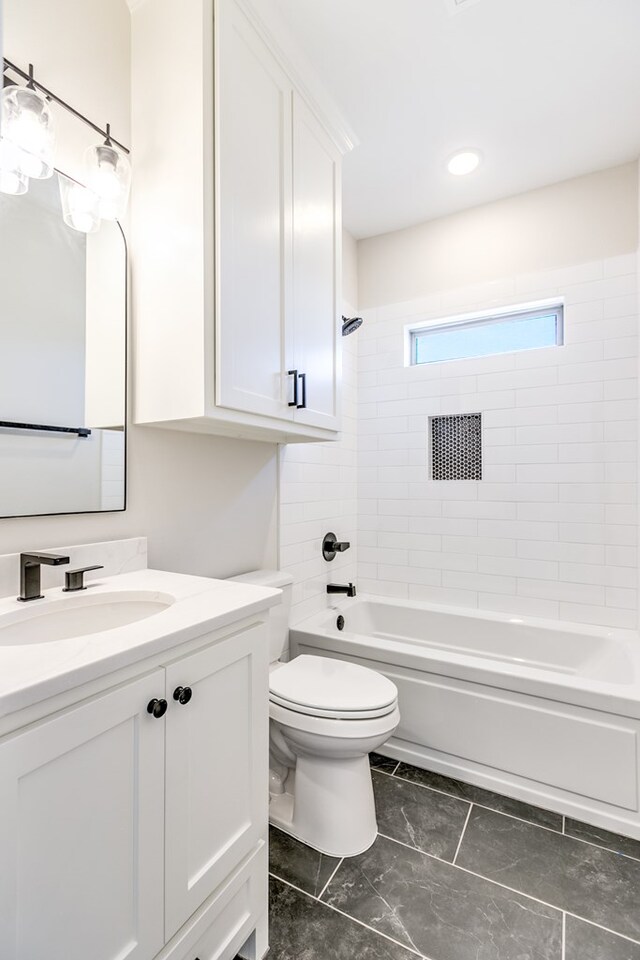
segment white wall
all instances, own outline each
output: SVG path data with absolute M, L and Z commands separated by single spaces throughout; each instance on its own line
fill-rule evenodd
M 342 430 L 338 442 L 282 446 L 280 458 L 280 567 L 291 573 L 294 579 L 293 598 L 293 623 L 329 606 L 331 601 L 326 592 L 327 582 L 346 583 L 356 578 L 356 404 L 357 334 L 342 339 Z M 355 315 L 357 302 L 357 254 L 355 241 L 348 233 L 343 232 L 343 309 L 346 316 Z M 339 539 L 351 541 L 352 547 L 329 563 L 323 559 L 321 551 L 322 539 L 327 532 L 334 532 Z
M 129 508 L 124 514 L 0 520 L 0 554 L 54 544 L 79 543 L 143 535 L 149 536 L 149 564 L 177 571 L 221 577 L 276 562 L 276 507 L 277 455 L 275 445 L 227 440 L 135 427 L 129 432 Z M 99 123 L 111 122 L 114 135 L 125 142 L 129 140 L 129 13 L 125 0 L 56 0 L 4 0 L 5 55 L 22 65 L 32 60 L 43 82 Z M 87 134 L 63 118 L 61 125 L 61 150 L 70 173 Z
M 633 627 L 637 625 L 637 423 L 638 417 L 637 168 L 633 165 L 580 180 L 602 187 L 597 203 L 575 181 L 550 189 L 564 218 L 562 250 L 553 238 L 557 212 L 541 191 L 473 211 L 475 241 L 487 275 L 479 282 L 465 214 L 449 218 L 423 247 L 430 225 L 377 240 L 377 270 L 384 279 L 373 281 L 370 241 L 359 244 L 368 306 L 359 336 L 358 383 L 358 561 L 358 586 L 371 592 L 589 623 Z M 442 364 L 404 367 L 403 332 L 406 323 L 556 296 L 565 297 L 566 346 Z M 485 470 L 482 482 L 433 482 L 427 474 L 427 422 L 432 413 L 483 412 Z M 452 286 L 452 268 L 443 269 L 440 289 L 430 254 L 440 265 L 444 252 L 433 253 L 430 244 L 435 235 L 448 238 L 448 251 L 466 251 L 456 264 L 460 282 Z M 618 198 L 602 232 L 594 215 L 607 195 Z M 505 253 L 508 236 L 524 255 Z M 585 252 L 597 249 L 598 257 L 585 259 Z M 520 262 L 527 270 L 509 270 Z M 405 292 L 422 291 L 411 300 Z

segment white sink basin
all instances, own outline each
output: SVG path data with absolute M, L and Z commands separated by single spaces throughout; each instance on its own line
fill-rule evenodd
M 167 609 L 175 601 L 173 596 L 147 591 L 120 591 L 93 595 L 88 594 L 51 601 L 33 601 L 33 607 L 26 606 L 24 610 L 13 611 L 0 616 L 0 646 L 18 646 L 49 643 L 86 635 L 101 633 L 131 624 L 155 615 Z

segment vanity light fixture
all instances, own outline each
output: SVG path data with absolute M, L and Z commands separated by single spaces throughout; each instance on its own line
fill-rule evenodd
M 131 182 L 131 165 L 126 155 L 114 147 L 110 135 L 110 124 L 106 125 L 106 138 L 104 143 L 91 147 L 85 152 L 85 167 L 87 175 L 87 187 L 97 195 L 99 202 L 98 207 L 100 219 L 113 220 L 120 219 L 125 213 Z
M 0 192 L 16 195 L 27 193 L 29 178 L 48 178 L 54 173 L 54 123 L 50 104 L 55 103 L 89 126 L 104 138 L 102 143 L 89 148 L 85 154 L 86 183 L 82 184 L 60 173 L 59 184 L 65 224 L 83 233 L 92 233 L 98 230 L 102 219 L 115 220 L 122 218 L 126 209 L 131 181 L 131 166 L 128 158 L 129 150 L 111 136 L 109 123 L 104 130 L 34 79 L 33 65 L 26 71 L 3 57 L 2 124 L 2 138 L 0 142 Z M 26 85 L 20 85 L 20 80 L 26 81 Z M 6 74 L 18 76 L 16 80 Z
M 0 192 L 11 195 L 22 195 L 28 191 L 29 182 L 28 177 L 21 172 L 18 165 L 16 148 L 8 141 L 0 138 Z
M 95 192 L 59 172 L 58 178 L 64 222 L 73 229 L 85 234 L 97 232 L 100 226 L 99 198 Z
M 25 177 L 36 179 L 46 179 L 52 176 L 54 167 L 55 126 L 54 119 L 47 97 L 35 87 L 33 76 L 33 67 L 30 63 L 26 87 L 11 83 L 2 89 L 2 123 L 3 139 L 16 151 L 12 161 L 17 171 Z
M 475 171 L 479 165 L 482 158 L 480 152 L 475 149 L 466 149 L 457 152 L 449 159 L 447 167 L 449 172 L 455 176 L 465 176 Z

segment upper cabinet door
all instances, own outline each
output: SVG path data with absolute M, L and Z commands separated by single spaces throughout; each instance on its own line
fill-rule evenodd
M 287 392 L 291 388 L 286 374 L 291 362 L 290 326 L 287 322 L 291 223 L 291 83 L 235 0 L 219 0 L 217 22 L 217 101 L 219 105 L 216 128 L 217 156 L 217 316 L 216 401 L 224 407 L 290 420 Z
M 340 203 L 341 196 L 340 155 L 327 133 L 300 97 L 294 93 L 293 102 L 293 261 L 295 365 L 304 376 L 304 383 L 300 385 L 300 402 L 307 402 L 304 407 L 296 411 L 296 419 L 310 426 L 338 429 L 338 349 L 341 236 Z
M 167 941 L 254 847 L 267 829 L 268 763 L 268 643 L 265 624 L 259 624 L 166 667 L 169 708 L 166 719 L 166 891 L 165 930 Z M 183 696 L 184 703 L 173 698 L 177 688 L 190 688 Z
M 164 720 L 150 716 L 146 708 L 150 699 L 164 697 L 164 671 L 159 670 L 31 726 L 0 742 L 0 954 L 4 960 L 148 960 L 162 948 L 164 899 L 163 876 L 164 815 Z

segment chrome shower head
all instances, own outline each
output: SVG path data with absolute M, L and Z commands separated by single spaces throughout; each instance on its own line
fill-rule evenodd
M 363 323 L 363 319 L 359 317 L 347 318 L 342 315 L 342 337 L 347 336 L 356 331 Z

